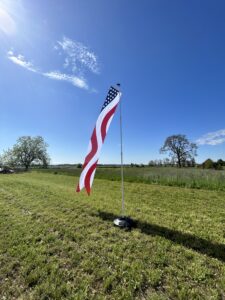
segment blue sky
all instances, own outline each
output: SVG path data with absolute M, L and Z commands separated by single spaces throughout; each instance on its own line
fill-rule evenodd
M 158 152 L 166 137 L 173 134 L 186 134 L 189 139 L 199 144 L 197 161 L 201 162 L 208 157 L 225 159 L 225 126 L 224 122 L 225 102 L 225 1 L 192 1 L 143 0 L 139 1 L 117 0 L 79 0 L 44 0 L 35 1 L 21 0 L 2 0 L 0 4 L 0 64 L 1 68 L 0 85 L 0 153 L 14 144 L 20 135 L 42 135 L 49 145 L 49 152 L 53 163 L 75 163 L 83 161 L 94 125 L 110 84 L 121 83 L 123 107 L 124 147 L 125 162 L 147 163 L 149 160 L 163 158 Z M 120 161 L 119 118 L 117 111 L 108 133 L 99 163 L 116 163 Z

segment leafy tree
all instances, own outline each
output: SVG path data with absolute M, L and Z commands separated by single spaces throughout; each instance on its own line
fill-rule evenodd
M 219 164 L 217 163 L 219 162 L 214 162 L 214 166 L 215 170 L 223 170 L 223 166 Z
M 221 166 L 225 166 L 225 161 L 221 160 L 223 159 L 218 159 L 217 164 Z
M 164 144 L 160 150 L 160 153 L 165 153 L 169 152 L 169 154 L 172 158 L 172 160 L 176 161 L 177 165 L 181 167 L 186 165 L 188 161 L 192 161 L 193 159 L 197 154 L 197 146 L 195 143 L 191 143 L 187 138 L 185 135 L 177 134 L 179 135 L 174 135 L 170 136 L 165 140 Z
M 150 160 L 148 164 L 148 166 L 155 166 L 155 164 L 154 160 Z
M 5 168 L 9 166 L 11 167 L 15 167 L 16 163 L 14 155 L 11 149 L 7 149 L 9 150 L 4 151 L 2 156 L 1 157 L 1 165 Z
M 222 170 L 223 168 L 222 162 L 224 161 L 220 160 L 217 160 L 219 161 L 215 162 L 211 159 L 209 159 L 205 160 L 202 164 L 202 168 L 205 169 L 209 169 Z
M 9 150 L 5 151 L 2 157 L 4 165 L 15 166 L 24 166 L 27 171 L 31 164 L 32 163 L 36 163 L 34 164 L 42 163 L 44 167 L 48 166 L 50 160 L 48 155 L 47 150 L 48 145 L 44 141 L 43 137 L 39 136 L 33 137 L 27 136 L 23 136 L 19 138 L 18 138 L 17 142 L 13 147 L 12 149 L 7 149 Z

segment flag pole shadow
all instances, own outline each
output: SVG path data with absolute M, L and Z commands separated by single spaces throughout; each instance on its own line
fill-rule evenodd
M 133 220 L 134 227 L 138 228 L 142 233 L 153 236 L 159 236 L 169 240 L 175 243 L 198 252 L 199 253 L 206 255 L 210 257 L 215 258 L 221 261 L 221 262 L 225 262 L 225 244 L 215 243 L 200 237 L 198 237 L 192 234 L 180 232 L 180 231 L 172 229 L 162 226 L 148 223 L 144 221 Z M 116 218 L 115 214 L 99 210 L 97 216 L 101 218 L 102 220 L 107 221 L 112 221 Z

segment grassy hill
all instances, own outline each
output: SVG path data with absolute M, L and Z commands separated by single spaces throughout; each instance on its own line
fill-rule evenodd
M 194 189 L 170 186 L 150 185 L 134 182 L 125 183 L 126 213 L 136 220 L 137 227 L 131 231 L 120 230 L 112 225 L 113 219 L 120 214 L 121 199 L 120 190 L 120 182 L 101 179 L 95 180 L 92 194 L 89 198 L 85 193 L 76 194 L 74 191 L 78 178 L 66 175 L 33 172 L 25 174 L 0 175 L 0 299 L 101 299 L 225 299 L 225 235 L 224 231 L 225 213 L 225 191 Z

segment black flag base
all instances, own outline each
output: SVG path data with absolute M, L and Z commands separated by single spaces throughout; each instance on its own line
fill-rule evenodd
M 117 226 L 121 228 L 128 229 L 132 229 L 130 228 L 134 227 L 134 222 L 131 218 L 127 217 L 119 217 L 117 218 L 113 221 L 115 226 Z

